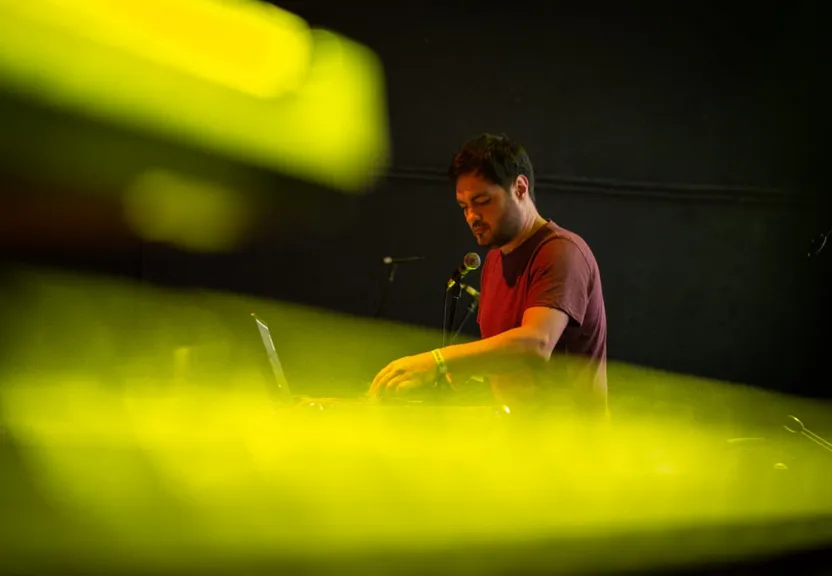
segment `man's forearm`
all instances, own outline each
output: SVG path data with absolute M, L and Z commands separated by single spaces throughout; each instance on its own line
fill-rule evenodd
M 448 370 L 455 379 L 465 379 L 473 375 L 493 375 L 515 371 L 519 369 L 540 367 L 546 360 L 548 355 L 544 353 L 545 344 L 541 339 L 520 326 L 489 338 L 467 343 L 448 346 L 440 349 Z

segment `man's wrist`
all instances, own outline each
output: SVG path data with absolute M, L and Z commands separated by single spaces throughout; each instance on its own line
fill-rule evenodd
M 446 362 L 443 354 L 442 353 L 441 349 L 435 349 L 431 351 L 432 355 L 436 364 L 437 376 L 443 377 L 447 374 L 448 370 Z

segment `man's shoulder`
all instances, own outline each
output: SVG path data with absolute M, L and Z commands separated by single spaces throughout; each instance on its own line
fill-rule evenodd
M 578 246 L 589 248 L 588 243 L 578 233 L 558 225 L 550 221 L 547 225 L 548 232 L 543 241 L 564 240 L 570 242 Z
M 591 267 L 596 267 L 595 258 L 593 253 L 587 242 L 578 234 L 572 231 L 562 227 L 550 221 L 547 225 L 548 232 L 542 239 L 536 250 L 536 256 L 541 256 L 545 258 L 557 258 L 572 254 L 576 255 L 580 254 L 581 258 Z

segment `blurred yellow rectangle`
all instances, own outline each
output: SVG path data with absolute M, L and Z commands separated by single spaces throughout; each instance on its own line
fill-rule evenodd
M 0 88 L 24 95 L 51 106 L 158 135 L 242 161 L 347 191 L 361 190 L 385 167 L 389 151 L 383 72 L 379 61 L 369 50 L 334 33 L 312 30 L 298 17 L 270 5 L 244 0 L 88 0 L 79 3 L 57 0 L 0 1 Z
M 312 45 L 311 33 L 303 19 L 268 4 L 235 1 L 225 2 L 198 0 L 85 0 L 81 2 L 68 2 L 61 0 L 36 0 L 19 4 L 17 10 L 34 20 L 58 28 L 62 28 L 105 47 L 120 50 L 133 55 L 255 96 L 273 97 L 299 86 L 309 68 Z

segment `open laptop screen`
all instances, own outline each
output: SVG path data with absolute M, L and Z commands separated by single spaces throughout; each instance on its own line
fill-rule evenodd
M 277 400 L 283 402 L 292 402 L 292 394 L 273 342 L 268 325 L 252 313 L 251 316 L 255 321 L 263 344 L 266 350 L 274 378 L 274 395 Z

